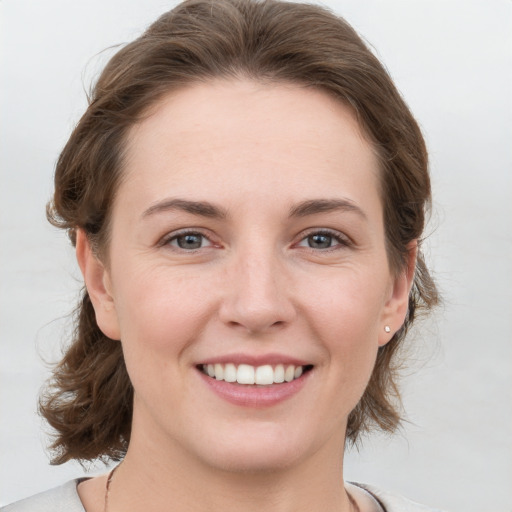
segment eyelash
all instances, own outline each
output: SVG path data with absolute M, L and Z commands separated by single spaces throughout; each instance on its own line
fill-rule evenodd
M 198 250 L 206 248 L 215 245 L 211 238 L 199 230 L 194 230 L 189 229 L 177 232 L 172 233 L 165 237 L 160 241 L 159 246 L 171 246 L 173 250 L 182 251 L 192 253 Z M 184 248 L 177 245 L 173 245 L 172 242 L 176 241 L 176 244 L 179 244 L 178 239 L 187 237 L 188 236 L 192 236 L 201 237 L 202 243 L 204 243 L 204 241 L 208 242 L 208 245 L 190 249 Z
M 341 248 L 351 247 L 353 243 L 347 236 L 337 231 L 326 229 L 311 229 L 309 232 L 301 234 L 302 236 L 297 244 L 294 244 L 295 247 L 303 247 L 314 252 L 325 252 L 338 250 Z M 176 233 L 172 233 L 162 239 L 159 246 L 171 246 L 173 250 L 182 251 L 192 253 L 201 249 L 207 248 L 215 245 L 209 236 L 199 230 L 188 229 Z M 301 244 L 305 242 L 307 244 L 309 239 L 315 236 L 322 236 L 327 237 L 336 242 L 335 245 L 323 248 L 317 248 Z M 178 239 L 190 236 L 201 237 L 201 246 L 192 248 L 179 247 Z M 209 243 L 206 246 L 202 245 L 205 241 Z M 176 241 L 176 245 L 171 243 Z
M 316 252 L 325 252 L 338 250 L 344 248 L 353 246 L 353 242 L 345 235 L 339 232 L 334 230 L 324 229 L 313 229 L 308 232 L 302 236 L 297 245 Z M 314 236 L 322 236 L 329 237 L 332 241 L 337 242 L 333 245 L 325 248 L 317 248 L 311 247 L 307 245 L 305 246 L 301 245 L 302 242 L 307 242 L 309 238 Z

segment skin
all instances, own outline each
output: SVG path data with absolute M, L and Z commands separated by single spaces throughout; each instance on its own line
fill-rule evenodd
M 117 471 L 111 493 L 109 510 L 167 510 L 202 511 L 261 510 L 263 506 L 274 511 L 347 511 L 351 508 L 344 488 L 342 463 L 347 419 L 363 393 L 372 372 L 378 348 L 388 342 L 404 321 L 414 268 L 415 250 L 411 245 L 408 267 L 398 274 L 390 270 L 386 252 L 377 158 L 350 110 L 321 91 L 288 84 L 263 84 L 247 80 L 218 81 L 188 87 L 168 94 L 130 134 L 123 178 L 113 208 L 108 264 L 95 257 L 83 232 L 78 232 L 77 255 L 101 330 L 110 338 L 121 341 L 135 393 L 132 438 L 125 460 Z M 208 359 L 237 353 L 259 356 L 276 353 L 306 361 L 314 366 L 300 392 L 276 405 L 262 408 L 234 405 L 212 393 L 195 365 Z M 88 512 L 103 511 L 105 476 L 83 482 L 78 491 Z M 174 200 L 210 203 L 222 216 L 186 211 Z M 184 232 L 194 233 L 197 249 L 180 248 Z M 338 207 L 319 212 L 318 201 L 335 202 Z M 314 245 L 319 233 L 323 246 Z

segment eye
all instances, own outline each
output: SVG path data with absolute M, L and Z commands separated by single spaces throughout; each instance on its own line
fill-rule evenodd
M 203 234 L 196 232 L 187 232 L 175 235 L 171 237 L 166 240 L 166 244 L 170 245 L 173 247 L 185 250 L 196 250 L 205 247 L 213 245 Z
M 344 237 L 341 234 L 328 231 L 317 231 L 309 234 L 299 242 L 298 246 L 303 247 L 320 250 L 331 249 L 341 246 L 349 246 L 349 241 Z

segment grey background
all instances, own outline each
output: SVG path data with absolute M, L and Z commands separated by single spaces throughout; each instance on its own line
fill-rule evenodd
M 409 368 L 403 381 L 404 399 L 409 421 L 397 437 L 375 436 L 347 455 L 346 478 L 371 483 L 406 494 L 416 500 L 455 511 L 512 511 L 512 81 L 512 2 L 508 0 L 335 0 L 324 3 L 343 15 L 374 46 L 422 125 L 430 150 L 435 205 L 426 250 L 446 302 L 434 317 L 417 329 L 409 351 Z M 37 393 L 48 372 L 44 361 L 54 361 L 70 327 L 67 315 L 72 309 L 81 282 L 66 236 L 47 225 L 43 209 L 50 196 L 53 169 L 58 153 L 85 106 L 85 90 L 111 52 L 99 53 L 107 47 L 133 39 L 150 21 L 175 3 L 158 0 L 47 0 L 43 1 L 3 0 L 0 4 L 1 27 L 0 228 L 0 505 L 36 492 L 83 474 L 75 463 L 50 468 L 43 448 L 48 441 L 35 411 Z

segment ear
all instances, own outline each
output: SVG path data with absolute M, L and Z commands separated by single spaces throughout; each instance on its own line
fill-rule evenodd
M 384 307 L 379 334 L 379 346 L 383 346 L 388 343 L 403 324 L 408 310 L 409 296 L 413 283 L 414 279 L 418 247 L 417 240 L 413 240 L 407 247 L 407 258 L 406 265 L 400 273 L 394 277 L 390 294 L 388 299 Z M 390 332 L 386 332 L 386 326 L 388 326 Z
M 114 300 L 111 291 L 111 282 L 109 272 L 93 251 L 89 240 L 83 229 L 78 229 L 76 237 L 76 257 L 84 279 L 87 290 L 95 311 L 96 321 L 101 331 L 108 337 L 115 340 L 120 340 L 120 332 L 118 318 Z

